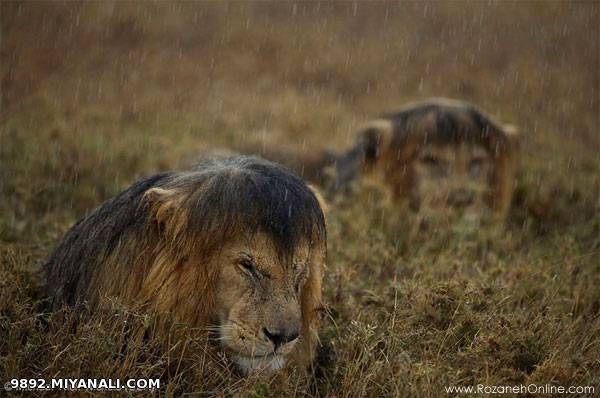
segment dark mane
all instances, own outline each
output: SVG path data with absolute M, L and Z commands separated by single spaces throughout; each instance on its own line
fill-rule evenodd
M 473 104 L 461 101 L 438 98 L 419 103 L 411 104 L 397 112 L 383 115 L 382 117 L 391 121 L 400 133 L 399 139 L 410 139 L 417 135 L 422 136 L 423 139 L 444 145 L 465 142 L 480 143 L 491 151 L 497 150 L 494 146 L 498 139 L 502 140 L 502 127 L 490 116 Z
M 209 160 L 201 163 L 192 171 L 179 174 L 165 184 L 165 188 L 184 189 L 188 186 L 192 188 L 185 205 L 189 212 L 187 232 L 198 239 L 206 239 L 212 241 L 226 239 L 236 233 L 245 232 L 253 233 L 259 231 L 265 232 L 273 238 L 282 254 L 292 255 L 295 247 L 304 239 L 309 239 L 309 243 L 325 240 L 325 223 L 323 213 L 315 196 L 303 181 L 287 169 L 256 157 L 239 156 L 227 159 Z M 207 241 L 205 248 L 211 244 Z M 192 189 L 196 186 L 202 189 Z
M 171 174 L 169 172 L 152 176 L 138 182 L 92 211 L 71 227 L 42 269 L 46 274 L 46 284 L 48 290 L 55 289 L 52 293 L 57 300 L 53 300 L 57 303 L 62 302 L 74 304 L 89 284 L 95 270 L 95 266 L 116 249 L 121 240 L 129 234 L 146 228 L 147 222 L 143 209 L 139 206 L 142 195 L 148 189 L 158 185 Z
M 67 233 L 44 267 L 47 275 L 47 284 L 56 302 L 74 303 L 84 296 L 97 273 L 110 272 L 115 274 L 115 285 L 127 285 L 127 272 L 144 274 L 144 268 L 156 254 L 159 246 L 170 247 L 172 252 L 182 256 L 182 251 L 190 249 L 207 255 L 228 240 L 245 233 L 264 232 L 271 237 L 282 255 L 292 256 L 297 245 L 304 241 L 309 244 L 324 244 L 326 236 L 324 216 L 316 197 L 303 181 L 286 169 L 259 158 L 239 156 L 227 159 L 209 160 L 197 165 L 193 170 L 163 173 L 141 180 L 100 206 L 74 225 Z M 145 195 L 154 188 L 166 190 L 183 199 L 172 212 L 185 218 L 181 234 L 167 239 L 161 234 L 161 225 L 153 218 L 152 207 Z M 119 264 L 113 264 L 116 256 Z M 118 266 L 118 271 L 109 267 Z

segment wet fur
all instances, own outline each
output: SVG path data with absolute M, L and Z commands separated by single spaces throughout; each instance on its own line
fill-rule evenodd
M 218 256 L 220 245 L 237 237 L 261 232 L 270 237 L 282 257 L 291 257 L 301 241 L 308 242 L 320 260 L 325 261 L 326 237 L 324 216 L 315 195 L 297 176 L 274 164 L 257 158 L 241 156 L 229 159 L 209 160 L 188 171 L 161 173 L 138 182 L 105 203 L 74 225 L 68 232 L 45 266 L 48 293 L 55 308 L 85 302 L 94 308 L 114 296 L 126 302 L 146 304 L 156 310 L 174 313 L 178 319 L 195 326 L 202 326 L 212 321 L 211 315 L 215 306 L 215 287 L 219 272 L 210 260 L 212 256 Z M 303 329 L 302 334 L 307 352 L 300 354 L 311 358 L 317 336 L 318 310 L 321 304 L 321 269 L 319 264 L 312 264 L 301 297 Z

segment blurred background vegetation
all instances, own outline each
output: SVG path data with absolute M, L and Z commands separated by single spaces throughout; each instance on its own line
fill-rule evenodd
M 1 2 L 0 225 L 0 377 L 108 377 L 104 369 L 131 377 L 160 376 L 168 392 L 199 391 L 264 395 L 312 393 L 338 395 L 441 395 L 444 384 L 521 383 L 600 384 L 600 282 L 598 214 L 599 208 L 600 8 L 596 2 L 454 2 L 169 3 L 125 2 Z M 434 236 L 412 236 L 406 216 L 398 213 L 377 190 L 363 190 L 358 196 L 334 205 L 329 213 L 329 267 L 324 286 L 329 312 L 323 328 L 323 348 L 316 379 L 293 372 L 265 380 L 239 380 L 228 371 L 214 372 L 192 352 L 164 340 L 131 339 L 124 328 L 108 328 L 105 320 L 81 316 L 79 329 L 55 314 L 45 313 L 32 277 L 67 228 L 81 216 L 139 178 L 161 170 L 184 167 L 206 151 L 265 141 L 307 152 L 319 148 L 343 149 L 352 144 L 357 127 L 379 114 L 429 96 L 447 96 L 474 102 L 501 120 L 518 126 L 523 136 L 521 169 L 515 201 L 506 231 L 499 239 L 470 242 L 440 232 Z M 139 327 L 148 327 L 146 317 L 128 314 Z M 168 359 L 175 351 L 180 359 L 176 369 Z

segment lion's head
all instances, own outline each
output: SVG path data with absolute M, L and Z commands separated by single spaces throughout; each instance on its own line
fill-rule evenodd
M 283 357 L 290 353 L 302 338 L 303 321 L 301 293 L 310 276 L 310 265 L 316 262 L 311 256 L 309 241 L 299 244 L 292 259 L 282 259 L 272 242 L 265 234 L 258 234 L 252 241 L 238 240 L 225 245 L 220 252 L 218 259 L 222 272 L 218 282 L 216 300 L 219 304 L 215 315 L 219 326 L 218 331 L 222 345 L 233 354 L 235 359 L 242 367 L 251 368 L 267 365 L 273 368 L 280 367 L 283 363 Z M 306 328 L 311 328 L 307 323 Z
M 101 305 L 107 298 L 116 297 L 128 301 L 146 303 L 157 311 L 173 313 L 180 321 L 217 331 L 218 340 L 244 374 L 259 368 L 280 369 L 291 353 L 301 364 L 310 359 L 315 348 L 321 295 L 321 276 L 325 260 L 326 242 L 324 216 L 315 194 L 300 179 L 278 166 L 256 158 L 238 157 L 204 162 L 191 171 L 166 173 L 138 183 L 106 203 L 72 228 L 47 264 L 48 283 L 56 302 L 74 303 L 85 299 L 93 305 Z
M 435 99 L 422 103 L 408 105 L 400 111 L 370 123 L 359 133 L 359 141 L 347 157 L 359 158 L 361 172 L 378 175 L 392 190 L 397 199 L 409 203 L 413 209 L 418 209 L 421 214 L 435 218 L 464 217 L 478 221 L 482 219 L 501 221 L 505 218 L 511 200 L 518 156 L 518 136 L 515 128 L 507 125 L 502 126 L 471 104 L 447 99 Z

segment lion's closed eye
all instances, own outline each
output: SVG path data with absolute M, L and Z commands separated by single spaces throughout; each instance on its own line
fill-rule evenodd
M 255 275 L 257 271 L 256 268 L 255 264 L 250 260 L 246 259 L 240 259 L 237 264 L 244 272 L 253 276 Z
M 235 261 L 238 268 L 243 274 L 256 280 L 260 280 L 262 278 L 270 279 L 270 274 L 267 273 L 259 269 L 256 264 L 250 256 L 244 255 Z

